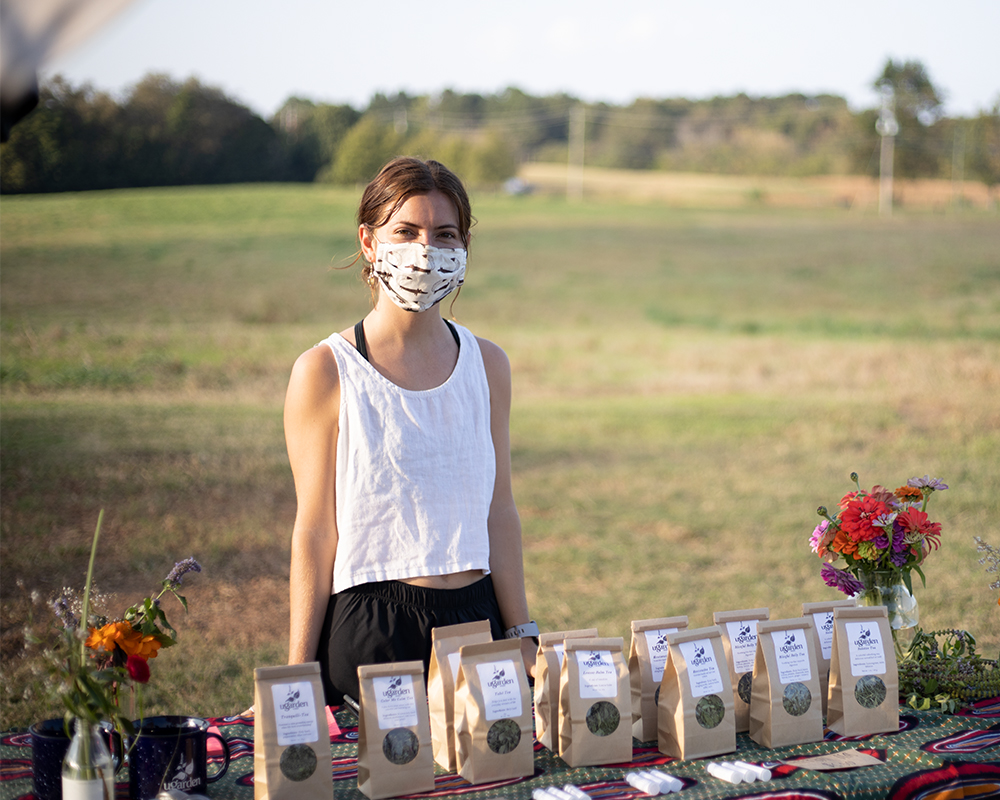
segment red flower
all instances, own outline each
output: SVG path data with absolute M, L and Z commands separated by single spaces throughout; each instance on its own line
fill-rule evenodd
M 930 523 L 927 513 L 915 508 L 911 508 L 899 515 L 896 521 L 903 529 L 907 543 L 915 543 L 923 540 L 926 544 L 928 550 L 938 548 L 940 544 L 941 527 L 940 523 Z
M 126 668 L 130 676 L 134 681 L 144 684 L 148 682 L 150 678 L 150 671 L 147 660 L 138 655 L 129 655 L 127 659 Z
M 882 529 L 873 525 L 872 521 L 884 514 L 892 514 L 892 508 L 885 503 L 871 496 L 865 495 L 849 501 L 841 516 L 840 520 L 842 529 L 854 542 L 869 541 L 885 534 Z

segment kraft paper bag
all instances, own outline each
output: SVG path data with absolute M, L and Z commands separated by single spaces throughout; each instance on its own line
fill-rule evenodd
M 599 634 L 596 628 L 573 630 L 540 634 L 536 663 L 534 691 L 536 738 L 544 746 L 555 752 L 558 748 L 559 686 L 560 673 L 564 654 L 564 643 L 566 639 L 583 638 L 596 638 Z
M 688 616 L 670 617 L 631 621 L 632 636 L 628 660 L 630 679 L 633 724 L 632 735 L 639 741 L 648 742 L 657 740 L 657 705 L 663 672 L 669 650 L 667 636 L 688 628 Z
M 301 664 L 258 668 L 254 670 L 255 683 L 254 800 L 328 800 L 332 794 L 331 750 L 320 668 L 317 662 Z
M 855 607 L 855 599 L 848 598 L 842 600 L 815 602 L 803 602 L 802 607 L 802 617 L 811 617 L 814 625 L 817 665 L 820 675 L 822 708 L 824 719 L 827 715 L 830 665 L 834 624 L 834 610 L 840 608 Z
M 434 766 L 422 660 L 359 666 L 359 713 L 357 769 L 359 790 L 373 800 L 432 790 L 434 786 Z
M 428 673 L 427 688 L 434 760 L 447 771 L 456 771 L 454 696 L 460 667 L 460 647 L 469 644 L 492 642 L 490 622 L 484 620 L 439 627 L 432 629 L 432 650 Z
M 758 622 L 769 619 L 769 610 L 765 608 L 757 608 L 714 613 L 713 620 L 720 628 L 723 634 L 722 640 L 730 670 L 730 678 L 733 685 L 736 727 L 736 732 L 745 732 L 749 730 L 749 713 L 752 690 L 752 675 L 756 651 Z
M 591 765 L 627 763 L 632 761 L 631 706 L 628 670 L 623 651 L 625 642 L 621 637 L 566 640 L 560 680 L 558 736 L 560 757 L 572 767 Z
M 899 727 L 898 668 L 887 610 L 884 606 L 851 608 L 837 608 L 834 613 L 834 626 L 829 689 L 828 728 L 843 736 L 864 736 L 877 733 L 897 732 Z
M 734 752 L 737 748 L 733 691 L 720 629 L 717 625 L 683 631 L 668 636 L 669 652 L 662 679 L 658 707 L 658 747 L 660 752 L 684 760 Z
M 509 639 L 463 646 L 460 651 L 461 664 L 455 696 L 456 732 L 456 754 L 459 774 L 472 784 L 529 776 L 534 772 L 532 696 L 528 684 L 519 639 Z
M 821 741 L 823 737 L 822 707 L 812 618 L 794 618 L 759 622 L 757 650 L 754 666 L 750 714 L 750 739 L 769 748 Z

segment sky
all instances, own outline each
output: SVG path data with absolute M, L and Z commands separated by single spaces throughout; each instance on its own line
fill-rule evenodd
M 947 115 L 968 116 L 990 108 L 1000 99 L 1000 0 L 841 0 L 834 4 L 781 0 L 603 0 L 506 0 L 502 3 L 473 0 L 381 0 L 349 3 L 338 0 L 136 0 L 84 44 L 47 64 L 42 77 L 60 73 L 75 85 L 86 82 L 118 96 L 150 72 L 161 72 L 180 82 L 192 76 L 268 118 L 291 96 L 327 103 L 346 103 L 363 110 L 375 92 L 431 94 L 447 89 L 493 95 L 512 85 L 534 96 L 565 92 L 585 101 L 627 104 L 638 97 L 699 99 L 742 92 L 757 97 L 792 93 L 840 95 L 855 109 L 875 107 L 879 101 L 871 85 L 889 59 L 922 61 L 934 85 L 944 94 Z

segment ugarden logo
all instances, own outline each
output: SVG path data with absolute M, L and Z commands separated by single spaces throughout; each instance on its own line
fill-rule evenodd
M 164 790 L 176 790 L 187 791 L 193 788 L 200 787 L 201 782 L 200 778 L 193 775 L 195 764 L 193 760 L 187 761 L 182 753 L 176 768 L 175 774 L 171 780 L 166 782 L 163 787 Z
M 512 677 L 506 677 L 505 670 L 500 667 L 495 667 L 493 676 L 486 684 L 492 688 L 496 689 L 515 684 L 515 679 Z
M 855 648 L 860 649 L 872 648 L 877 647 L 878 643 L 877 637 L 874 637 L 870 627 L 862 627 L 859 636 L 853 641 Z
M 786 630 L 784 642 L 779 649 L 783 654 L 788 655 L 804 650 L 805 648 L 803 644 L 797 642 L 795 632 L 787 632 Z
M 696 644 L 693 653 L 693 657 L 690 661 L 691 666 L 699 666 L 712 663 L 713 661 L 711 656 L 706 656 L 706 649 L 704 645 Z
M 657 637 L 651 648 L 653 652 L 663 652 L 669 648 L 669 644 L 667 634 L 661 632 Z
M 402 686 L 403 680 L 402 676 L 396 676 L 390 680 L 388 685 L 382 692 L 382 698 L 390 700 L 411 696 L 411 688 L 408 686 L 404 688 Z
M 756 645 L 757 635 L 752 631 L 752 627 L 750 623 L 743 623 L 741 622 L 736 636 L 734 638 L 734 643 L 744 645 Z
M 300 701 L 300 691 L 294 690 L 295 691 L 290 691 L 285 701 L 278 706 L 279 709 L 286 712 L 310 706 L 308 702 L 304 700 Z
M 588 667 L 595 667 L 606 666 L 607 664 L 601 651 L 592 651 L 584 664 Z

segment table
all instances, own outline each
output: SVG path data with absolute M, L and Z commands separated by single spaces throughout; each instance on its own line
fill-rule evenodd
M 733 786 L 708 776 L 704 760 L 679 761 L 659 754 L 655 743 L 635 743 L 632 764 L 571 769 L 549 750 L 535 743 L 535 775 L 529 778 L 474 787 L 455 774 L 438 770 L 435 791 L 411 796 L 417 798 L 456 796 L 471 800 L 500 799 L 529 800 L 532 788 L 573 783 L 598 800 L 629 800 L 646 796 L 626 784 L 622 776 L 629 769 L 661 768 L 685 780 L 681 796 L 689 800 L 746 797 L 762 800 L 882 800 L 914 800 L 927 798 L 1000 797 L 1000 697 L 979 702 L 960 716 L 901 708 L 899 732 L 846 739 L 826 730 L 824 741 L 772 750 L 758 746 L 745 734 L 738 734 L 737 752 L 714 759 L 773 763 L 773 780 Z M 253 719 L 236 716 L 210 719 L 231 745 L 231 766 L 223 779 L 210 785 L 210 797 L 228 800 L 253 799 Z M 337 800 L 365 800 L 356 782 L 356 718 L 345 707 L 333 709 L 339 730 L 331 736 L 333 796 Z M 32 797 L 30 736 L 24 731 L 0 733 L 0 800 L 28 800 Z M 788 760 L 837 752 L 852 747 L 878 757 L 883 765 L 822 773 L 775 763 L 777 759 Z M 127 778 L 117 785 L 117 800 L 127 800 Z

